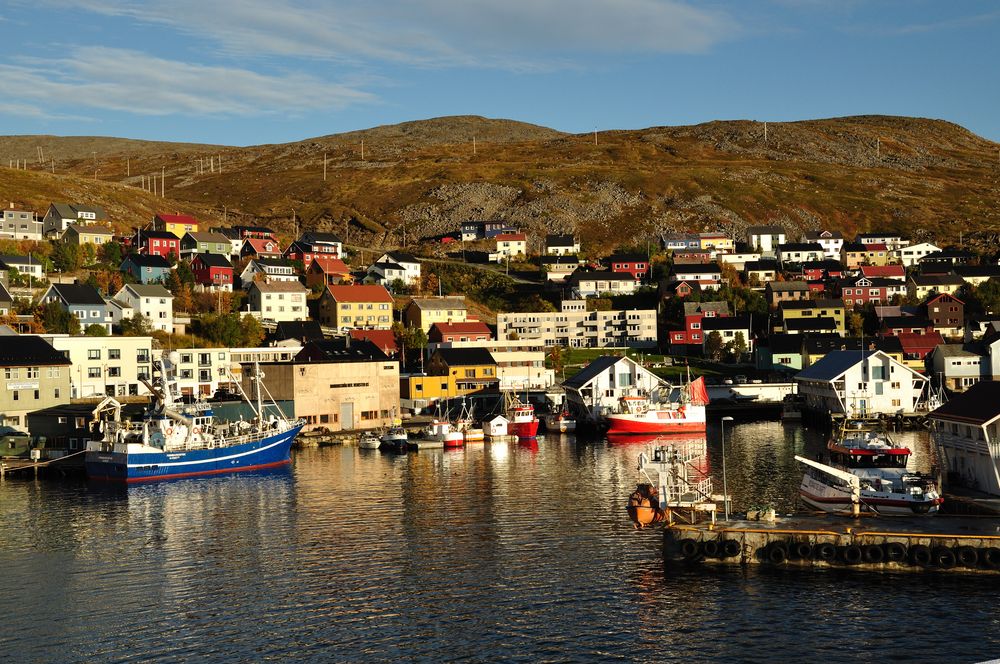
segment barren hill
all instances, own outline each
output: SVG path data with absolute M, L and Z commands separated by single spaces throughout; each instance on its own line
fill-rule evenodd
M 96 155 L 98 179 L 137 187 L 148 175 L 166 174 L 166 208 L 186 210 L 214 218 L 257 220 L 291 231 L 293 214 L 301 226 L 350 233 L 352 242 L 380 246 L 420 237 L 452 232 L 466 219 L 503 219 L 524 227 L 536 243 L 548 232 L 578 231 L 595 252 L 644 241 L 668 230 L 725 230 L 741 236 L 747 224 L 780 223 L 795 236 L 802 230 L 824 226 L 848 233 L 882 227 L 947 243 L 973 231 L 995 231 L 1000 225 L 1000 146 L 949 122 L 912 118 L 868 116 L 767 124 L 745 121 L 720 121 L 691 126 L 603 132 L 578 136 L 513 121 L 461 116 L 412 122 L 282 144 L 240 148 L 166 144 L 144 143 L 125 174 L 129 147 L 118 144 Z M 74 179 L 53 178 L 28 159 L 40 189 L 15 190 L 14 172 L 0 171 L 0 200 L 40 200 L 43 181 L 46 197 Z M 55 172 L 93 178 L 94 154 L 55 160 Z M 14 137 L 30 146 L 34 137 Z

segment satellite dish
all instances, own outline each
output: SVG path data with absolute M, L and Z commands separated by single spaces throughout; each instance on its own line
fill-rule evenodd
M 167 358 L 171 365 L 175 366 L 179 365 L 180 361 L 180 354 L 176 351 L 172 351 L 168 354 Z
M 240 363 L 236 362 L 232 362 L 234 363 L 231 363 L 229 368 L 230 372 L 234 373 L 242 371 L 242 367 Z

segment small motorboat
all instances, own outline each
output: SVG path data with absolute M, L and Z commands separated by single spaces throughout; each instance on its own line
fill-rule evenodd
M 371 432 L 366 432 L 360 435 L 358 442 L 358 447 L 361 449 L 365 449 L 374 450 L 379 448 L 381 444 L 380 437 Z
M 420 436 L 420 440 L 439 442 L 446 448 L 453 448 L 465 446 L 465 438 L 463 433 L 452 426 L 451 422 L 444 420 L 435 420 L 429 426 L 425 428 Z
M 0 457 L 27 457 L 31 446 L 29 435 L 25 432 L 13 428 L 8 426 L 0 426 Z
M 408 437 L 406 431 L 400 426 L 394 426 L 382 434 L 380 438 L 380 449 L 390 452 L 403 453 L 407 451 L 407 447 Z
M 550 413 L 546 415 L 544 419 L 546 428 L 546 431 L 557 433 L 571 433 L 575 431 L 576 421 L 567 410 L 563 410 L 557 413 Z
M 466 444 L 471 443 L 484 442 L 485 438 L 484 430 L 480 427 L 476 427 L 473 414 L 473 408 L 468 408 L 463 397 L 461 413 L 454 423 L 455 429 L 464 435 L 464 441 Z
M 639 483 L 635 491 L 630 495 L 627 507 L 627 514 L 633 522 L 635 528 L 640 529 L 650 525 L 664 521 L 666 517 L 665 511 L 660 506 L 657 489 L 648 483 Z

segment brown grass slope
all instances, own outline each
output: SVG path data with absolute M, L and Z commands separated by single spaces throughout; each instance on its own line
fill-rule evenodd
M 536 243 L 546 232 L 577 231 L 597 253 L 671 230 L 724 230 L 740 235 L 748 224 L 779 223 L 796 236 L 800 230 L 823 226 L 851 233 L 880 228 L 947 243 L 962 233 L 996 230 L 1000 223 L 1000 146 L 949 122 L 914 118 L 867 116 L 769 124 L 766 143 L 761 122 L 720 121 L 691 126 L 600 132 L 595 146 L 593 134 L 571 135 L 512 121 L 463 116 L 414 122 L 284 144 L 210 150 L 222 157 L 222 173 L 199 172 L 197 157 L 204 151 L 170 149 L 142 157 L 140 169 L 148 173 L 166 172 L 167 199 L 173 207 L 268 223 L 290 231 L 293 213 L 303 226 L 351 233 L 351 241 L 375 247 L 400 241 L 404 227 L 408 239 L 450 232 L 465 219 L 504 219 L 526 228 Z M 142 181 L 133 161 L 132 177 L 127 179 L 122 155 L 100 159 L 99 178 L 136 185 Z M 57 162 L 55 168 L 83 175 L 94 172 L 86 160 Z M 327 160 L 327 179 L 323 179 L 324 153 Z M 364 161 L 359 149 L 364 137 Z

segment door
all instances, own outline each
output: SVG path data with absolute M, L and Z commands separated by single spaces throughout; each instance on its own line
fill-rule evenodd
M 351 402 L 342 402 L 340 406 L 340 421 L 341 429 L 348 430 L 355 428 L 354 419 L 354 404 Z

